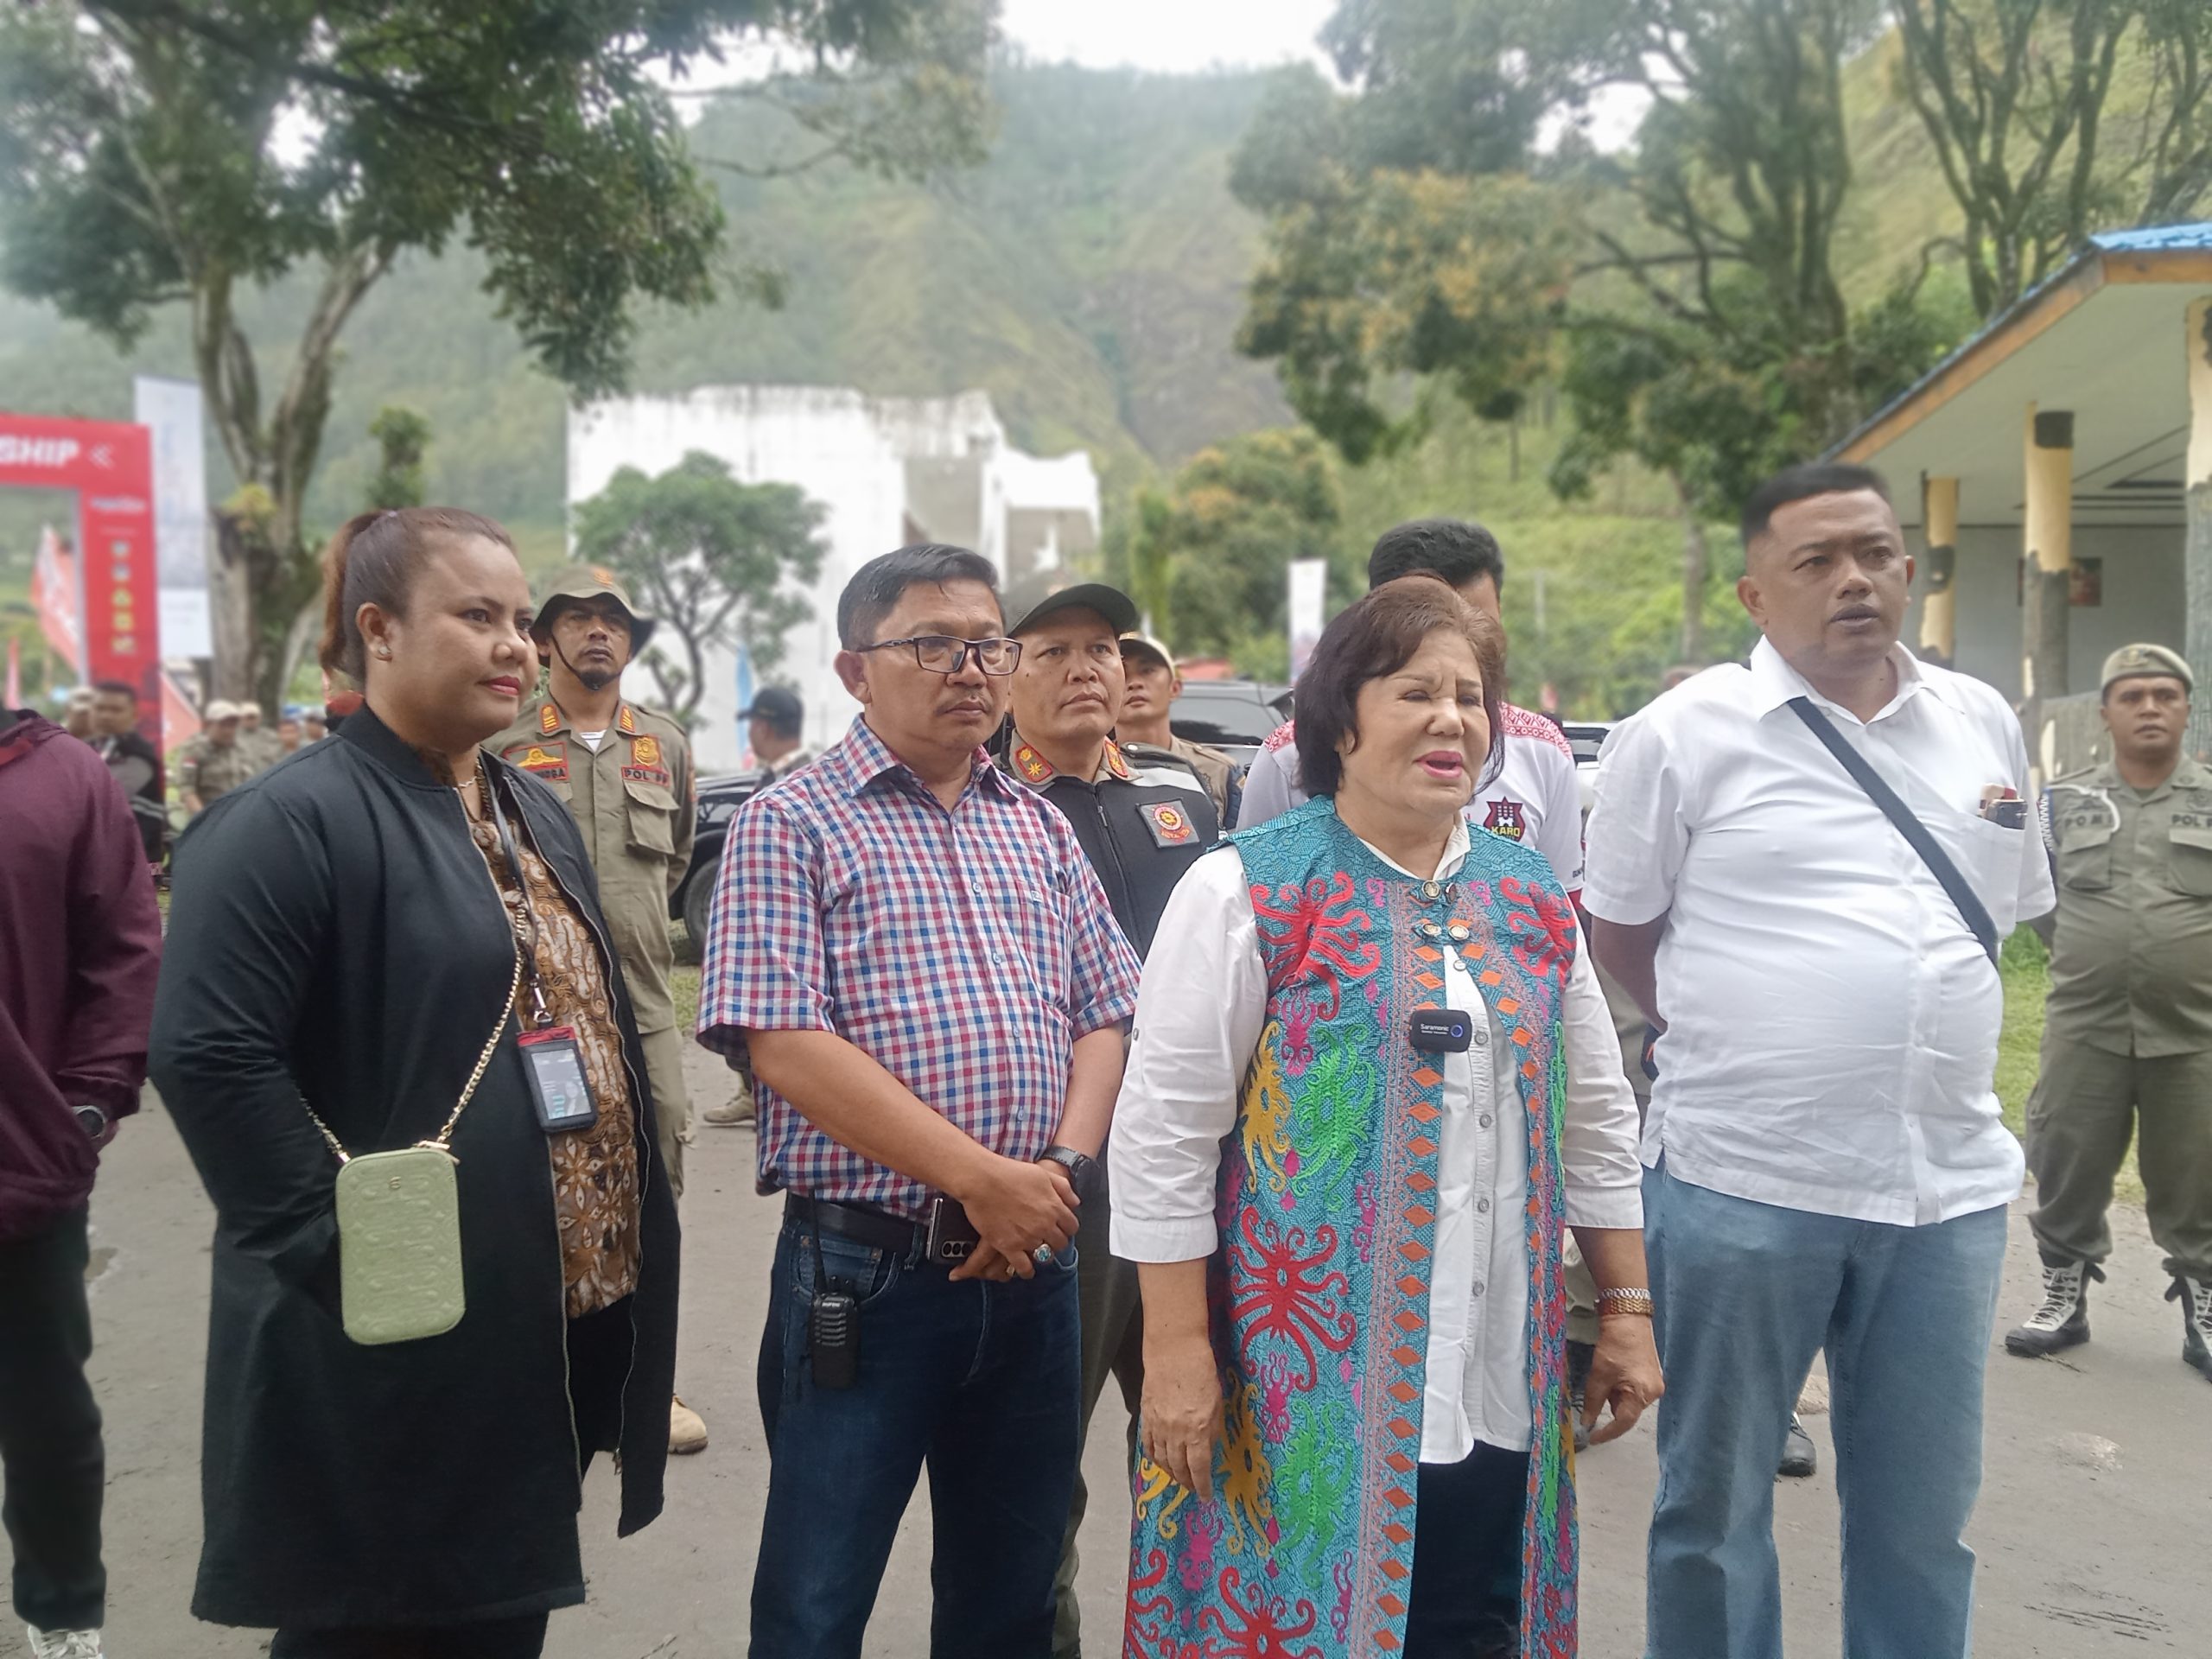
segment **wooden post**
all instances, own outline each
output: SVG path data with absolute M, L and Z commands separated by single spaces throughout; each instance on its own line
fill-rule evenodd
M 2069 689 L 2068 639 L 2071 551 L 2073 415 L 2067 411 L 2041 411 L 2029 405 L 2026 434 L 2023 589 L 2023 696 L 2020 717 L 2032 767 L 2048 778 L 2055 763 L 2051 728 L 2044 713 L 2044 700 L 2065 696 Z
M 1926 546 L 1923 594 L 1919 639 L 1921 657 L 1946 667 L 1955 666 L 1955 575 L 1959 513 L 1959 481 L 1955 476 L 1932 477 L 1922 475 L 1923 535 Z
M 2212 296 L 2190 304 L 2186 313 L 2185 346 L 2190 419 L 2185 477 L 2185 653 L 2196 677 L 2196 690 L 2185 746 L 2200 758 L 2212 756 Z

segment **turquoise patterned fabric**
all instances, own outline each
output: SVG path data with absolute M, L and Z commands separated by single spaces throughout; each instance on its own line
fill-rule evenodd
M 1210 1296 L 1226 1412 L 1211 1499 L 1205 1502 L 1139 1459 L 1124 1659 L 1356 1659 L 1402 1649 L 1413 1560 L 1441 1106 L 1441 1073 L 1404 1036 L 1411 1008 L 1441 1000 L 1447 949 L 1461 952 L 1501 1032 L 1516 1048 L 1528 1130 L 1529 1370 L 1535 1429 L 1523 1536 L 1523 1654 L 1558 1659 L 1574 1654 L 1576 1536 L 1565 1373 L 1560 1139 L 1566 1102 L 1560 1008 L 1578 935 L 1572 910 L 1541 855 L 1482 830 L 1452 882 L 1415 882 L 1371 854 L 1322 798 L 1232 840 L 1243 861 L 1270 989 L 1264 1028 L 1222 1161 Z

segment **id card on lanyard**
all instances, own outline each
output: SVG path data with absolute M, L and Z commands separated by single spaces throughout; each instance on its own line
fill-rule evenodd
M 555 1023 L 540 981 L 535 953 L 541 928 L 529 894 L 528 879 L 499 792 L 486 771 L 485 785 L 505 859 L 515 880 L 531 932 L 521 953 L 531 1000 L 531 1020 L 518 1039 L 539 1128 L 550 1135 L 591 1128 L 599 1116 L 584 1069 L 577 1033 L 572 1026 Z

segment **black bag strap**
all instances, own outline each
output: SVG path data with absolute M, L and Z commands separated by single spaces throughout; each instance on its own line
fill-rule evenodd
M 1919 818 L 1858 750 L 1848 742 L 1810 699 L 1802 696 L 1790 699 L 1788 705 L 1859 785 L 1915 850 L 1947 893 L 1994 966 L 1998 963 L 1999 948 L 1995 923 L 1974 888 Z

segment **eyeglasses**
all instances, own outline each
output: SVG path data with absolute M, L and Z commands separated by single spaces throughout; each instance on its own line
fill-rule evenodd
M 918 666 L 923 671 L 951 675 L 961 671 L 971 653 L 979 669 L 986 675 L 999 677 L 1013 674 L 1021 658 L 1021 642 L 1004 637 L 970 641 L 944 635 L 920 635 L 880 641 L 855 649 L 862 653 L 899 646 L 912 646 Z

